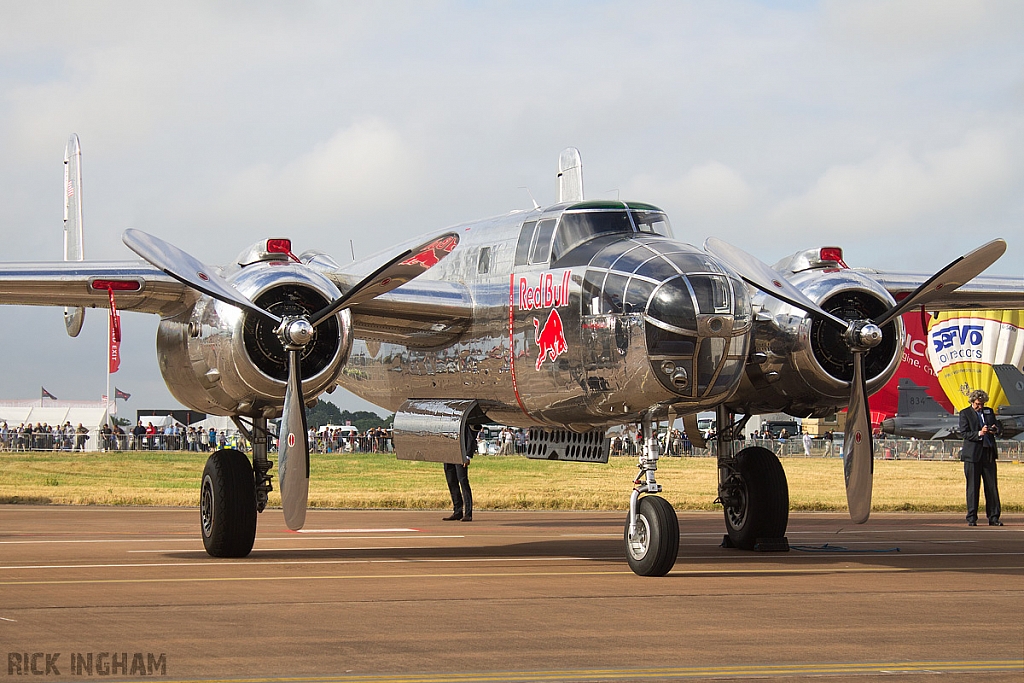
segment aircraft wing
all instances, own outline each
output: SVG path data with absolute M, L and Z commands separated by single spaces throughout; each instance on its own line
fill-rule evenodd
M 360 339 L 407 345 L 411 348 L 426 349 L 448 345 L 469 327 L 474 317 L 474 302 L 468 288 L 461 282 L 431 278 L 419 276 L 387 293 L 365 302 L 358 303 L 350 308 L 355 336 Z M 320 252 L 312 251 L 302 254 L 299 259 L 329 278 L 345 293 L 363 277 L 400 252 L 429 240 L 430 236 L 421 236 L 413 240 L 399 244 L 354 262 L 342 266 L 329 256 Z M 451 228 L 436 232 L 438 238 L 450 233 Z M 445 251 L 451 250 L 455 244 L 450 244 Z
M 982 309 L 1024 309 L 1024 278 L 989 276 L 980 276 L 926 305 L 928 311 Z M 869 269 L 857 268 L 856 270 L 879 282 L 899 301 L 907 297 L 930 278 L 932 274 L 891 273 Z
M 0 303 L 8 305 L 23 305 L 107 308 L 109 304 L 108 284 L 113 284 L 117 309 L 170 316 L 194 302 L 198 293 L 143 261 L 92 262 L 88 261 L 38 262 L 0 263 Z
M 467 288 L 462 283 L 418 278 L 386 294 L 351 308 L 355 337 L 390 343 L 399 343 L 414 348 L 425 349 L 449 344 L 469 327 L 473 318 L 473 302 Z

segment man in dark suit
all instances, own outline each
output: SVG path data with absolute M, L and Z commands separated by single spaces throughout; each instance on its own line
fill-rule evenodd
M 470 425 L 464 430 L 462 442 L 462 456 L 463 464 L 444 463 L 444 470 L 450 494 L 453 504 L 453 514 L 443 518 L 443 521 L 455 521 L 472 522 L 473 506 L 472 493 L 468 477 L 468 466 L 476 450 L 477 438 L 481 430 L 480 426 Z
M 993 410 L 984 406 L 989 397 L 984 390 L 974 390 L 969 396 L 969 406 L 959 412 L 959 430 L 964 438 L 961 454 L 966 479 L 967 521 L 969 526 L 976 526 L 978 516 L 979 494 L 979 484 L 983 481 L 988 522 L 989 526 L 1004 526 L 1000 519 L 1001 508 L 999 498 L 996 467 L 997 453 L 995 437 L 1001 432 Z

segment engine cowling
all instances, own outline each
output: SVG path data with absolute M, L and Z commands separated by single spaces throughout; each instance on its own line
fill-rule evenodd
M 192 308 L 175 317 L 162 320 L 157 333 L 157 347 L 160 370 L 171 393 L 182 403 L 196 410 L 217 415 L 242 415 L 275 418 L 281 415 L 287 374 L 287 356 L 274 330 L 274 324 L 260 316 L 203 295 Z M 279 316 L 311 313 L 321 309 L 341 295 L 339 289 L 323 275 L 297 262 L 273 261 L 254 263 L 224 275 L 236 288 L 261 307 Z M 346 310 L 317 326 L 313 339 L 302 352 L 303 395 L 309 401 L 334 385 L 348 357 L 352 342 L 350 313 Z
M 812 319 L 807 313 L 763 293 L 757 293 L 752 300 L 755 316 L 751 353 L 740 388 L 728 403 L 729 409 L 737 413 L 756 414 L 783 412 L 799 417 L 825 417 L 848 405 L 853 370 L 852 353 L 842 337 L 843 331 L 829 321 Z M 894 299 L 881 285 L 863 274 L 847 269 L 811 269 L 785 276 L 817 305 L 841 318 L 849 320 L 873 318 L 895 304 Z M 882 328 L 884 341 L 864 353 L 864 366 L 869 394 L 879 389 L 892 377 L 898 366 L 905 333 L 901 318 L 897 318 Z

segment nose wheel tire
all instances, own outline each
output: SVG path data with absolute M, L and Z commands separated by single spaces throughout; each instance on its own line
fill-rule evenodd
M 787 478 L 780 461 L 770 450 L 759 446 L 742 449 L 736 456 L 736 469 L 741 481 L 732 496 L 738 501 L 736 505 L 725 508 L 724 515 L 729 539 L 734 547 L 752 551 L 758 539 L 779 538 L 785 536 L 788 520 L 789 503 Z
M 626 521 L 624 535 L 627 562 L 632 570 L 639 576 L 663 576 L 671 570 L 677 558 L 679 545 L 679 529 L 677 516 L 671 505 L 661 497 L 649 495 L 640 499 L 635 534 L 630 538 L 628 514 Z
M 208 554 L 215 557 L 245 557 L 252 551 L 256 533 L 256 504 L 254 471 L 247 457 L 237 450 L 225 449 L 214 452 L 208 459 L 202 477 L 200 507 L 203 542 Z

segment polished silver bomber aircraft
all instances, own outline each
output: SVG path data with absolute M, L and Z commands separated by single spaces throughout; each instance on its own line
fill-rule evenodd
M 773 452 L 738 441 L 749 415 L 784 411 L 795 416 L 827 416 L 849 405 L 845 442 L 845 473 L 851 517 L 866 522 L 870 511 L 872 455 L 867 397 L 895 373 L 905 337 L 900 315 L 910 309 L 1014 308 L 1024 306 L 1024 282 L 1016 278 L 975 278 L 1006 250 L 1003 240 L 991 241 L 929 276 L 848 268 L 836 246 L 802 250 L 772 266 L 713 237 L 700 249 L 676 238 L 665 212 L 647 203 L 584 200 L 580 152 L 570 147 L 559 156 L 557 204 L 454 226 L 344 266 L 317 250 L 294 255 L 287 239 L 264 239 L 243 250 L 233 263 L 214 269 L 152 235 L 128 229 L 122 239 L 144 261 L 96 262 L 82 261 L 81 238 L 65 263 L 0 263 L 0 304 L 64 306 L 69 333 L 81 329 L 81 308 L 109 306 L 160 315 L 156 355 L 169 390 L 182 403 L 201 412 L 232 416 L 253 444 L 252 460 L 235 450 L 219 450 L 208 459 L 201 481 L 201 529 L 205 548 L 213 556 L 246 556 L 254 545 L 257 512 L 264 510 L 272 484 L 267 421 L 282 416 L 277 456 L 278 482 L 288 527 L 302 527 L 308 494 L 309 458 L 303 407 L 338 385 L 395 413 L 394 441 L 397 458 L 461 463 L 470 450 L 473 427 L 490 421 L 529 429 L 528 458 L 607 463 L 609 426 L 638 423 L 644 438 L 624 529 L 625 558 L 637 575 L 665 575 L 677 560 L 679 523 L 656 478 L 659 422 L 680 417 L 693 441 L 703 443 L 695 424 L 698 411 L 717 410 L 718 497 L 731 544 L 746 550 L 784 539 L 790 506 L 785 472 Z

